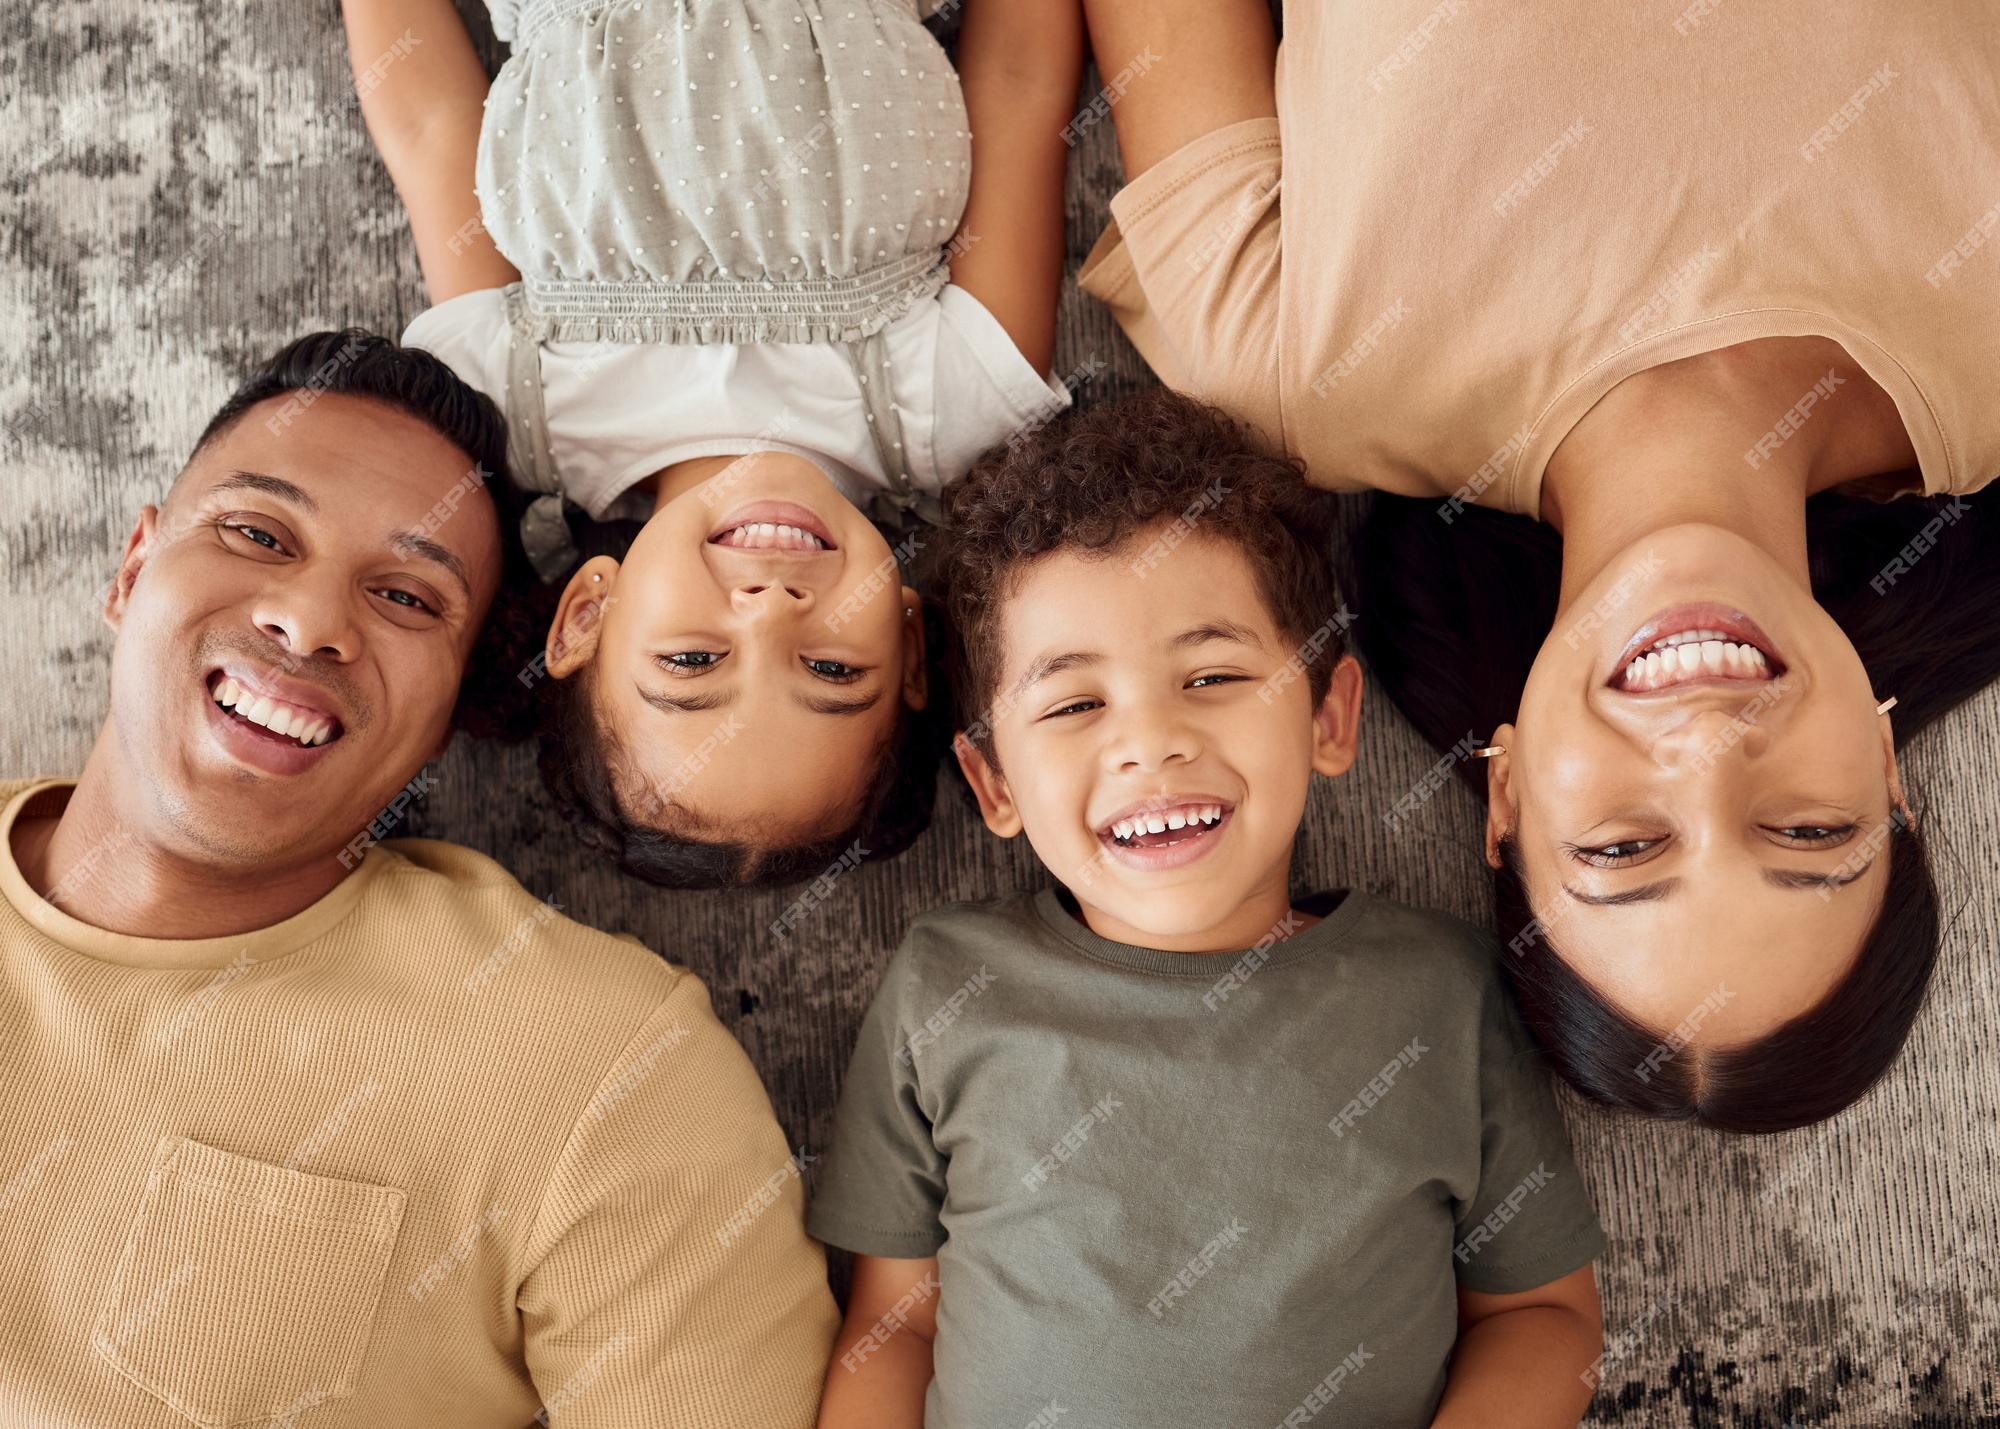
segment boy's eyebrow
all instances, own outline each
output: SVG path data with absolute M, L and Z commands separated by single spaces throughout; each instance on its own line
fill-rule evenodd
M 455 578 L 469 600 L 472 594 L 468 572 L 459 556 L 435 540 L 415 531 L 391 532 L 390 543 L 400 553 L 418 557 L 439 565 Z
M 1256 632 L 1247 627 L 1232 621 L 1223 620 L 1209 622 L 1186 631 L 1174 638 L 1172 644 L 1175 649 L 1187 648 L 1215 641 L 1223 641 L 1259 647 L 1263 642 Z
M 1104 657 L 1096 652 L 1071 651 L 1041 655 L 1031 662 L 1025 672 L 1012 686 L 1016 692 L 1023 691 L 1040 681 L 1073 668 L 1101 662 Z
M 634 685 L 642 699 L 652 707 L 666 713 L 696 713 L 712 711 L 732 703 L 736 697 L 734 691 L 685 697 L 673 696 L 647 689 L 643 686 Z
M 318 514 L 319 507 L 315 499 L 302 488 L 290 481 L 263 473 L 238 469 L 210 489 L 215 492 L 240 489 L 254 491 L 291 502 L 309 513 Z

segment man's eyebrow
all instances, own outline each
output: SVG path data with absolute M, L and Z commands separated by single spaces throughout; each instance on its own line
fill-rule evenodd
M 716 710 L 732 703 L 736 697 L 734 692 L 720 692 L 686 697 L 674 696 L 646 689 L 644 686 L 635 686 L 643 700 L 652 707 L 666 713 L 698 713 Z
M 290 502 L 313 514 L 320 512 L 317 501 L 302 488 L 290 481 L 268 474 L 238 469 L 210 489 L 214 491 L 251 490 Z
M 390 543 L 399 553 L 420 557 L 441 566 L 452 575 L 463 589 L 467 599 L 471 599 L 472 591 L 466 566 L 458 555 L 434 539 L 414 531 L 391 532 Z
M 1173 648 L 1184 649 L 1215 641 L 1225 641 L 1259 647 L 1263 642 L 1254 630 L 1237 623 L 1225 620 L 1206 623 L 1186 631 L 1175 637 L 1172 643 Z
M 798 701 L 804 708 L 815 713 L 838 716 L 852 716 L 861 714 L 875 707 L 882 699 L 882 691 L 878 689 L 868 695 L 857 698 L 843 699 L 827 696 L 797 696 Z
M 1664 899 L 1679 888 L 1681 879 L 1669 878 L 1618 893 L 1601 895 L 1584 893 L 1564 883 L 1564 892 L 1576 902 L 1593 906 L 1621 906 Z
M 1873 858 L 1854 873 L 1843 876 L 1825 875 L 1803 870 L 1766 870 L 1764 876 L 1766 881 L 1776 888 L 1814 890 L 1843 887 L 1860 879 L 1873 867 Z
M 1100 662 L 1105 657 L 1095 652 L 1070 651 L 1066 652 L 1045 654 L 1036 658 L 1011 688 L 1017 693 L 1024 691 L 1040 681 L 1074 668 Z

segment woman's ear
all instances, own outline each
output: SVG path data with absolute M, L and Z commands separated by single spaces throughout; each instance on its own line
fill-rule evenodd
M 594 658 L 604 617 L 616 598 L 612 593 L 619 570 L 619 563 L 609 556 L 598 556 L 585 561 L 571 577 L 562 594 L 549 631 L 545 651 L 547 674 L 558 679 L 567 678 Z
M 983 821 L 991 832 L 1003 838 L 1010 838 L 1020 833 L 1023 826 L 1003 777 L 964 733 L 954 735 L 953 749 L 961 769 L 978 803 Z
M 1502 724 L 1493 731 L 1487 745 L 1501 747 L 1502 752 L 1484 760 L 1488 782 L 1485 836 L 1485 857 L 1489 866 L 1497 870 L 1503 866 L 1499 844 L 1515 828 L 1518 816 L 1510 784 L 1511 770 L 1508 753 L 1517 735 L 1512 724 Z
M 928 702 L 928 666 L 923 602 L 915 589 L 906 585 L 900 591 L 904 641 L 902 696 L 904 705 L 913 711 L 924 709 Z
M 1342 656 L 1333 669 L 1327 692 L 1315 712 L 1312 769 L 1321 774 L 1338 777 L 1352 767 L 1356 756 L 1364 677 L 1358 663 L 1352 656 Z
M 1901 777 L 1895 749 L 1890 717 L 1885 713 L 1878 715 L 1890 807 L 1902 814 L 1906 830 L 1915 831 L 1914 816 Z

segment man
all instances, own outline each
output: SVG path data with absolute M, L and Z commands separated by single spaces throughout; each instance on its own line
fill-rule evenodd
M 563 917 L 477 853 L 428 840 L 368 847 L 377 816 L 448 743 L 460 680 L 501 581 L 503 529 L 487 474 L 503 471 L 504 433 L 495 410 L 431 357 L 363 333 L 303 337 L 250 379 L 216 416 L 160 507 L 140 511 L 104 606 L 115 638 L 110 714 L 78 780 L 0 786 L 0 1276 L 0 1424 L 380 1426 L 809 1426 L 836 1319 L 819 1250 L 802 1234 L 800 1179 L 757 1078 L 693 975 Z

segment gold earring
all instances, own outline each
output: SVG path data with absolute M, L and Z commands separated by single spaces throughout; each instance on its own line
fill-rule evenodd
M 1498 745 L 1488 745 L 1472 750 L 1472 757 L 1480 759 L 1489 759 L 1505 753 L 1507 747 Z
M 1897 706 L 1898 702 L 1896 696 L 1891 696 L 1878 703 L 1875 712 L 1879 715 L 1886 714 Z

